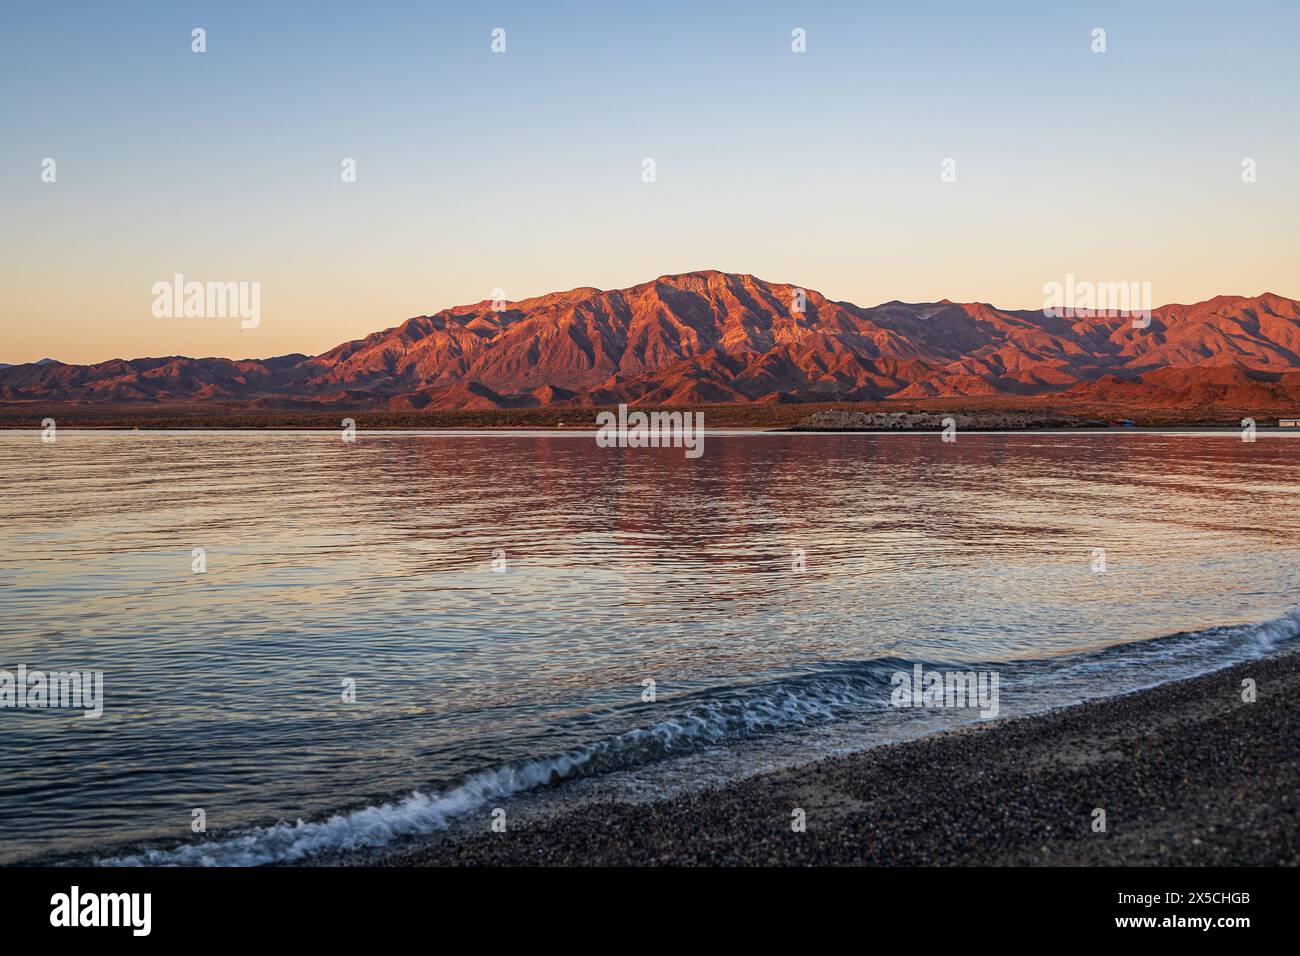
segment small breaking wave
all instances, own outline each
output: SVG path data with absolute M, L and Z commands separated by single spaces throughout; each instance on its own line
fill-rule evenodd
M 156 865 L 239 866 L 297 862 L 322 853 L 384 846 L 399 838 L 445 828 L 453 818 L 486 806 L 489 802 L 567 780 L 626 769 L 698 749 L 858 714 L 871 703 L 882 708 L 887 701 L 879 696 L 879 678 L 873 672 L 805 678 L 797 683 L 717 696 L 716 690 L 651 726 L 636 729 L 552 756 L 519 762 L 477 773 L 441 794 L 416 791 L 399 800 L 342 813 L 321 820 L 278 823 L 222 838 L 165 849 L 149 849 L 128 855 L 96 860 L 97 865 Z
M 443 792 L 415 791 L 402 798 L 321 818 L 254 827 L 228 835 L 166 848 L 150 848 L 93 861 L 103 866 L 246 866 L 300 862 L 320 855 L 382 847 L 401 839 L 443 830 L 455 819 L 495 801 L 575 779 L 625 770 L 714 747 L 843 720 L 859 720 L 889 711 L 890 674 L 912 666 L 913 661 L 880 659 L 839 664 L 765 684 L 702 691 L 670 705 L 675 711 L 663 720 L 554 755 L 519 761 L 473 774 Z M 1300 635 L 1300 607 L 1281 617 L 1257 624 L 1222 626 L 1106 648 L 1096 652 L 1055 659 L 1002 663 L 995 666 L 1012 679 L 1007 684 L 1024 688 L 1037 704 L 1020 713 L 1056 706 L 1084 696 L 1105 697 L 1198 674 L 1266 655 Z M 964 662 L 953 667 L 989 666 Z M 1042 689 L 1067 688 L 1054 695 Z

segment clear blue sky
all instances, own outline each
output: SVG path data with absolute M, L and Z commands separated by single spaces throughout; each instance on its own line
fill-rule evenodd
M 1300 220 L 1300 2 L 955 3 L 33 3 L 5 0 L 0 9 L 1 362 L 30 361 L 48 354 L 70 362 L 175 353 L 240 357 L 318 351 L 417 314 L 488 297 L 499 286 L 513 299 L 581 285 L 617 288 L 670 272 L 715 267 L 795 283 L 859 303 L 950 298 L 1037 309 L 1043 284 L 1072 272 L 1085 279 L 1151 281 L 1158 303 L 1266 291 L 1300 297 L 1294 224 Z M 179 271 L 188 278 L 261 281 L 263 325 L 154 319 L 149 287 Z M 1242 158 L 1258 161 L 1258 183 L 1240 182 Z M 191 28 L 207 29 L 207 53 L 191 53 Z M 342 158 L 358 160 L 358 182 L 340 182 Z M 806 29 L 808 53 L 791 53 L 790 30 Z M 490 52 L 492 28 L 507 29 L 507 53 Z M 40 182 L 42 158 L 56 158 L 57 183 Z M 1107 53 L 1090 51 L 1092 28 L 1107 29 Z M 957 159 L 957 182 L 940 182 L 940 163 Z M 640 181 L 644 157 L 657 161 L 657 182 Z

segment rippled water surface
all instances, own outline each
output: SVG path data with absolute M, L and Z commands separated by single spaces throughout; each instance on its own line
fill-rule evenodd
M 672 449 L 598 449 L 590 434 L 486 435 L 362 434 L 350 445 L 333 433 L 61 432 L 53 445 L 31 432 L 0 433 L 0 669 L 102 670 L 105 713 L 0 709 L 0 860 L 118 858 L 175 862 L 272 862 L 429 832 L 517 795 L 554 790 L 560 778 L 652 780 L 658 766 L 693 775 L 741 771 L 779 748 L 787 759 L 909 735 L 922 715 L 889 707 L 889 674 L 914 662 L 980 664 L 1002 673 L 1003 714 L 1122 691 L 1263 653 L 1298 630 L 1297 440 L 1270 434 L 1245 444 L 1234 434 L 963 434 L 951 445 L 932 435 L 711 435 L 699 460 Z M 191 834 L 192 809 L 206 810 L 208 834 Z M 207 573 L 191 573 L 194 548 L 205 549 Z M 342 700 L 346 680 L 355 681 L 356 702 Z

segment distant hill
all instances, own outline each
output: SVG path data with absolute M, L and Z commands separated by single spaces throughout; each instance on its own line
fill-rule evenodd
M 887 303 L 870 308 L 830 300 L 814 291 L 743 275 L 704 271 L 668 276 L 617 291 L 582 288 L 509 303 L 498 313 L 488 300 L 417 317 L 312 357 L 297 354 L 262 360 L 172 357 L 117 360 L 82 366 L 43 362 L 0 368 L 0 401 L 77 401 L 166 404 L 219 401 L 253 409 L 354 408 L 465 410 L 628 404 L 692 406 L 723 403 L 962 400 L 1051 397 L 1056 406 L 1113 404 L 1149 408 L 1300 406 L 1300 302 L 1276 295 L 1220 296 L 1194 305 L 1166 305 L 1153 310 L 1149 328 L 1135 329 L 1128 318 L 1048 318 L 1040 311 L 1003 310 L 984 303 Z

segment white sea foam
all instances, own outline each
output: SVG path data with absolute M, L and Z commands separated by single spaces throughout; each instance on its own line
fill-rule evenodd
M 98 865 L 242 866 L 296 862 L 321 854 L 383 846 L 402 838 L 445 829 L 452 820 L 488 806 L 490 802 L 524 793 L 564 780 L 641 766 L 660 758 L 689 753 L 703 747 L 850 717 L 861 718 L 873 709 L 888 710 L 888 675 L 898 663 L 877 661 L 838 673 L 812 675 L 747 690 L 734 688 L 717 698 L 697 700 L 672 717 L 557 755 L 485 770 L 441 793 L 413 792 L 404 798 L 311 821 L 281 822 L 195 843 L 95 860 Z M 1257 624 L 1217 627 L 1112 648 L 1080 658 L 1029 664 L 1046 668 L 1031 680 L 1038 688 L 1072 679 L 1085 672 L 1141 672 L 1127 665 L 1142 662 L 1152 665 L 1160 683 L 1266 655 L 1300 634 L 1299 607 L 1279 618 Z M 1134 687 L 1111 684 L 1109 693 L 1121 693 Z
M 491 801 L 523 793 L 560 780 L 634 766 L 669 754 L 689 752 L 694 747 L 832 719 L 847 709 L 862 709 L 871 681 L 864 677 L 834 677 L 809 682 L 803 687 L 773 689 L 753 696 L 701 701 L 670 718 L 558 755 L 495 768 L 477 774 L 443 793 L 413 792 L 401 800 L 342 813 L 317 821 L 282 822 L 233 835 L 167 849 L 149 849 L 127 855 L 97 860 L 98 865 L 151 865 L 240 866 L 296 862 L 321 853 L 382 846 L 402 837 L 443 829 L 451 819 L 484 807 Z

